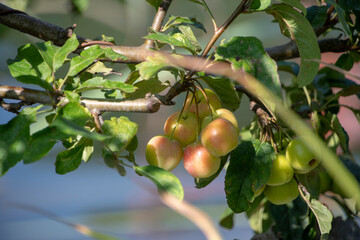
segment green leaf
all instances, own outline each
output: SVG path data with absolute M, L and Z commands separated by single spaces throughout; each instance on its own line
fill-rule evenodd
M 22 158 L 25 152 L 27 151 L 28 143 L 30 140 L 30 125 L 36 121 L 36 112 L 42 106 L 38 106 L 34 108 L 28 107 L 22 110 L 17 116 L 12 119 L 6 124 L 0 125 L 0 176 L 4 175 L 9 169 L 17 164 Z
M 320 59 L 321 55 L 316 36 L 311 25 L 304 16 L 290 6 L 282 4 L 278 4 L 271 6 L 273 7 L 266 12 L 273 15 L 280 25 L 281 30 L 284 35 L 289 37 L 296 42 L 299 52 L 301 60 L 300 71 L 297 77 L 297 83 L 299 87 L 303 87 L 312 82 L 318 71 L 319 63 L 312 60 L 316 59 Z
M 308 208 L 305 202 L 299 197 L 287 205 L 275 205 L 271 204 L 269 208 L 271 216 L 274 220 L 275 223 L 272 229 L 275 235 L 280 239 L 288 240 L 297 239 L 302 239 L 302 237 L 304 230 L 308 224 L 309 220 L 308 219 Z
M 281 90 L 279 77 L 277 71 L 277 67 L 276 63 L 265 51 L 262 45 L 261 41 L 254 37 L 233 37 L 227 42 L 220 45 L 216 50 L 216 59 L 225 59 L 231 62 L 235 68 L 244 68 L 244 63 L 247 67 L 243 70 L 247 71 L 248 65 L 251 69 L 251 73 L 262 83 L 268 88 L 276 95 L 281 96 Z
M 31 136 L 31 139 L 28 145 L 27 151 L 25 152 L 23 157 L 23 161 L 25 164 L 32 163 L 39 160 L 48 154 L 55 144 L 57 140 L 60 140 L 66 137 L 63 133 L 59 131 L 54 127 L 47 127 L 35 133 Z
M 195 54 L 200 51 L 199 46 L 194 45 L 191 41 L 191 40 L 187 38 L 187 36 L 183 34 L 183 33 L 176 29 L 174 31 L 168 34 L 166 34 L 152 30 L 155 33 L 150 34 L 144 37 L 147 39 L 159 41 L 161 43 L 169 44 L 170 45 L 174 47 L 180 47 L 185 49 L 189 51 L 193 54 Z
M 177 16 L 170 16 L 168 21 L 164 26 L 162 29 L 162 31 L 166 31 L 167 29 L 171 27 L 175 28 L 181 26 L 190 26 L 203 30 L 206 34 L 206 30 L 202 23 L 199 22 L 195 19 L 197 18 L 192 18 Z
M 101 77 L 95 77 L 86 81 L 79 86 L 80 87 L 75 90 L 75 92 L 79 92 L 84 91 L 96 89 L 115 89 L 120 90 L 127 93 L 131 93 L 135 91 L 136 89 L 137 88 L 133 86 L 119 81 L 113 81 L 104 79 Z
M 79 56 L 72 58 L 67 76 L 69 77 L 77 75 L 77 74 L 90 66 L 96 59 L 104 57 L 109 58 L 112 60 L 121 59 L 126 59 L 126 57 L 113 51 L 111 48 L 100 48 L 100 46 L 96 45 L 95 45 L 88 48 L 81 52 L 80 56 Z
M 238 93 L 237 93 L 231 80 L 227 78 L 210 76 L 204 75 L 206 76 L 201 76 L 201 77 L 217 95 L 220 98 L 222 106 L 232 111 L 234 111 L 239 108 L 240 104 L 241 101 Z
M 114 117 L 113 117 L 109 120 L 105 120 L 103 126 L 102 125 L 103 132 L 104 134 L 112 136 L 112 138 L 110 139 L 105 140 L 105 144 L 109 147 L 111 151 L 116 152 L 120 152 L 124 150 L 130 142 L 135 136 L 137 132 L 138 126 L 136 123 L 130 121 L 127 117 L 121 116 L 120 118 Z
M 114 69 L 106 67 L 104 63 L 100 61 L 99 61 L 94 64 L 88 69 L 87 68 L 87 72 L 91 73 L 92 74 L 102 73 L 102 74 L 106 76 L 107 75 L 111 74 L 113 70 Z
M 258 140 L 254 140 L 253 143 L 246 141 L 243 142 L 231 153 L 229 166 L 228 166 L 225 178 L 225 189 L 228 206 L 236 213 L 244 212 L 250 208 L 250 204 L 253 199 L 254 194 L 254 190 L 256 190 L 266 183 L 271 174 L 272 162 L 275 158 L 275 152 L 269 143 L 263 143 Z
M 50 126 L 58 128 L 57 129 L 57 130 L 68 136 L 74 136 L 79 135 L 85 137 L 85 138 L 94 140 L 99 141 L 103 141 L 107 139 L 111 138 L 111 136 L 109 136 L 90 131 L 85 128 L 81 127 L 77 125 L 71 121 L 61 117 L 57 117 L 52 123 Z
M 42 56 L 48 66 L 51 70 L 53 72 L 57 71 L 64 63 L 70 53 L 76 50 L 79 44 L 79 43 L 75 34 L 72 34 L 72 35 L 65 43 L 62 47 L 58 47 L 53 45 L 51 41 L 48 42 L 38 43 L 36 45 L 39 50 L 39 52 Z
M 76 170 L 79 166 L 83 157 L 87 157 L 84 160 L 88 161 L 90 156 L 87 148 L 92 145 L 92 140 L 84 138 L 82 138 L 76 142 L 72 147 L 59 153 L 56 159 L 55 165 L 56 167 L 56 173 L 61 174 L 65 174 L 72 171 Z M 84 154 L 85 148 L 87 152 L 85 152 Z
M 228 155 L 221 157 L 221 161 L 220 166 L 217 172 L 211 176 L 207 178 L 194 178 L 195 184 L 197 189 L 198 188 L 203 188 L 207 186 L 209 184 L 220 174 L 224 167 L 226 163 L 229 156 L 229 153 Z
M 233 211 L 229 208 L 227 208 L 221 217 L 219 223 L 222 227 L 229 229 L 232 229 L 234 226 L 234 215 L 235 215 Z
M 306 16 L 307 14 L 307 9 L 301 4 L 300 0 L 277 0 L 283 3 L 293 7 L 299 10 Z
M 343 9 L 347 11 L 350 10 L 356 10 L 360 11 L 360 6 L 358 0 L 339 0 L 338 3 Z
M 273 223 L 273 221 L 271 217 L 270 216 L 269 210 L 270 202 L 266 200 L 267 199 L 261 197 L 257 197 L 251 205 L 251 208 L 246 212 L 248 219 L 249 224 L 253 231 L 257 233 L 262 233 L 266 232 L 270 228 Z
M 350 152 L 349 151 L 349 136 L 346 131 L 342 126 L 336 114 L 333 114 L 331 121 L 331 126 L 333 130 L 337 135 L 339 137 L 340 145 L 344 153 Z
M 160 5 L 162 1 L 163 0 L 146 0 L 146 2 L 152 6 L 157 10 Z
M 52 71 L 51 70 L 42 57 L 38 50 L 34 45 L 30 44 L 26 44 L 18 49 L 18 54 L 15 59 L 9 59 L 7 62 L 11 75 L 19 81 L 23 83 L 30 84 L 34 84 L 48 90 L 53 90 L 51 86 L 47 80 L 47 79 L 51 78 Z
M 343 28 L 345 33 L 352 39 L 352 31 L 350 29 L 349 25 L 347 23 L 346 19 L 346 15 L 347 15 L 344 9 L 339 6 L 334 0 L 325 0 L 326 3 L 333 5 L 338 17 L 339 21 L 341 24 Z
M 190 42 L 192 46 L 191 47 L 196 53 L 200 53 L 202 49 L 201 48 L 200 44 L 199 44 L 197 39 L 193 32 L 189 26 L 180 26 L 178 27 L 181 32 L 182 32 L 186 39 Z
M 168 85 L 163 83 L 157 79 L 156 78 L 152 78 L 152 79 L 140 81 L 133 85 L 133 86 L 137 88 L 137 90 L 130 94 L 127 94 L 125 95 L 127 99 L 134 99 L 143 98 L 147 95 L 146 94 L 150 93 L 154 94 L 159 93 L 164 90 L 168 87 Z
M 285 71 L 290 73 L 294 75 L 298 75 L 300 69 L 298 64 L 294 62 L 286 61 L 278 61 L 277 63 L 278 67 L 278 71 Z
M 343 53 L 338 59 L 335 64 L 335 66 L 339 67 L 347 71 L 350 71 L 353 67 L 355 62 L 354 58 L 351 54 L 347 53 Z
M 177 177 L 171 173 L 161 168 L 154 166 L 150 165 L 148 166 L 142 166 L 144 167 L 135 166 L 134 168 L 136 172 L 146 177 L 152 181 L 153 182 L 154 182 L 158 189 L 159 193 L 165 192 L 175 197 L 180 200 L 182 200 L 184 196 L 184 192 L 181 183 Z
M 79 127 L 84 127 L 87 121 L 91 119 L 91 115 L 87 108 L 83 107 L 81 104 L 79 95 L 75 93 L 67 92 L 65 90 L 65 94 L 66 98 L 69 102 L 65 105 L 59 108 L 57 115 L 53 120 L 54 121 L 58 118 L 63 118 L 71 122 L 76 125 L 81 126 Z
M 313 28 L 315 30 L 320 27 L 322 27 L 325 22 L 327 18 L 327 13 L 328 7 L 326 6 L 312 6 L 307 9 L 308 13 L 306 16 L 307 20 L 309 21 Z
M 155 57 L 149 57 L 143 62 L 136 65 L 136 70 L 138 70 L 140 74 L 140 77 L 145 80 L 148 80 L 152 78 L 160 71 L 165 69 L 169 69 L 171 67 L 176 67 L 171 65 L 164 59 L 161 57 L 157 56 Z
M 271 0 L 253 0 L 250 5 L 249 8 L 249 10 L 254 10 L 261 11 L 269 7 L 271 3 Z
M 329 234 L 331 229 L 332 225 L 331 225 L 333 217 L 332 214 L 329 209 L 316 199 L 312 198 L 308 194 L 305 196 L 305 200 L 311 210 L 315 216 L 317 220 L 321 234 L 322 235 Z

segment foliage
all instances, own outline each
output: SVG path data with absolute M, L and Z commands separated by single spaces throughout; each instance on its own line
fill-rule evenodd
M 354 95 L 360 98 L 359 84 L 345 77 L 344 72 L 351 70 L 354 64 L 359 61 L 358 38 L 360 26 L 358 6 L 350 1 L 340 1 L 326 0 L 326 5 L 305 7 L 298 1 L 262 1 L 256 0 L 246 7 L 249 14 L 261 11 L 273 16 L 283 35 L 296 44 L 300 58 L 300 63 L 273 60 L 263 47 L 261 40 L 251 36 L 235 36 L 219 44 L 213 52 L 203 52 L 194 30 L 207 31 L 201 22 L 188 16 L 171 16 L 160 30 L 150 28 L 146 38 L 154 43 L 151 47 L 155 53 L 171 48 L 171 56 L 180 59 L 185 50 L 188 56 L 207 56 L 209 65 L 221 62 L 229 64 L 229 68 L 251 75 L 269 90 L 260 98 L 225 74 L 208 74 L 206 65 L 199 71 L 184 68 L 168 61 L 165 55 L 150 55 L 146 60 L 136 64 L 128 64 L 130 72 L 126 80 L 111 80 L 108 76 L 116 72 L 102 61 L 126 62 L 129 58 L 108 47 L 93 46 L 82 48 L 74 32 L 62 47 L 56 46 L 51 42 L 27 44 L 19 48 L 16 57 L 7 61 L 11 75 L 21 83 L 36 85 L 55 100 L 51 109 L 40 105 L 33 107 L 24 107 L 21 112 L 7 123 L 0 126 L 0 176 L 4 175 L 21 160 L 28 165 L 45 157 L 57 143 L 61 143 L 65 150 L 58 153 L 55 163 L 56 174 L 65 174 L 77 169 L 81 164 L 91 160 L 96 142 L 101 142 L 103 160 L 108 167 L 116 169 L 124 177 L 127 169 L 147 178 L 157 186 L 160 194 L 171 194 L 181 201 L 185 195 L 180 181 L 174 174 L 155 166 L 138 166 L 134 154 L 137 148 L 138 125 L 127 117 L 119 116 L 104 120 L 97 111 L 90 111 L 82 102 L 86 97 L 86 91 L 94 90 L 103 94 L 102 101 L 117 101 L 145 99 L 149 93 L 156 96 L 165 90 L 171 91 L 178 83 L 184 88 L 175 94 L 204 92 L 204 85 L 209 86 L 219 98 L 223 107 L 235 112 L 239 107 L 243 96 L 247 95 L 252 102 L 258 103 L 265 114 L 257 114 L 253 121 L 239 131 L 240 144 L 229 153 L 222 156 L 219 170 L 211 176 L 201 179 L 194 179 L 197 188 L 204 188 L 219 176 L 220 171 L 226 171 L 224 183 L 228 208 L 220 222 L 225 228 L 232 228 L 235 214 L 246 212 L 251 226 L 257 234 L 271 231 L 282 239 L 313 239 L 312 231 L 325 239 L 331 234 L 332 214 L 318 197 L 325 195 L 320 190 L 320 174 L 326 171 L 326 166 L 320 166 L 311 172 L 294 176 L 299 187 L 300 197 L 293 201 L 279 206 L 271 203 L 263 194 L 254 194 L 268 182 L 276 155 L 284 150 L 289 142 L 298 135 L 292 125 L 278 119 L 284 107 L 271 100 L 283 97 L 283 103 L 291 108 L 306 121 L 311 121 L 313 130 L 334 154 L 340 148 L 342 153 L 341 159 L 350 170 L 352 179 L 359 181 L 360 168 L 353 159 L 349 145 L 349 135 L 342 126 L 337 115 L 341 107 L 349 108 L 359 120 L 360 110 L 340 105 L 339 98 Z M 342 54 L 334 66 L 319 68 L 321 55 L 317 37 L 318 29 L 326 25 L 329 31 L 336 27 L 327 25 L 332 18 L 337 18 L 345 35 L 354 48 Z M 30 127 L 41 113 L 47 119 L 47 125 L 31 134 Z M 81 13 L 87 10 L 88 1 L 72 0 L 73 12 Z M 337 194 L 329 187 L 326 191 L 338 201 L 339 205 L 348 211 L 348 206 L 341 200 L 349 195 Z M 189 0 L 209 12 L 215 27 L 215 32 L 219 29 L 211 12 L 205 1 Z M 173 86 L 159 76 L 159 71 L 166 71 L 172 74 L 177 82 Z M 286 71 L 292 75 L 291 83 L 280 82 L 279 71 Z M 146 0 L 155 10 L 160 11 L 162 0 Z M 180 114 L 186 115 L 190 108 L 185 102 Z M 335 87 L 341 89 L 334 95 L 331 90 Z M 348 217 L 357 217 L 351 210 Z M 213 115 L 215 109 L 208 105 Z M 198 96 L 193 93 L 193 98 L 197 100 Z

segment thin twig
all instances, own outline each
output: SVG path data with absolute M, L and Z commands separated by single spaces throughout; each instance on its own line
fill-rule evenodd
M 172 1 L 173 0 L 163 0 L 161 3 L 155 16 L 151 27 L 156 31 L 160 31 L 165 18 L 165 16 L 170 5 Z M 147 39 L 144 44 L 146 47 L 147 48 L 153 48 L 154 46 L 154 40 L 148 39 Z

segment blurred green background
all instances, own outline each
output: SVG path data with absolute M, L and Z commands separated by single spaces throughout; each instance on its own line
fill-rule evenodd
M 63 149 L 59 143 L 47 157 L 33 164 L 27 165 L 19 163 L 0 179 L 0 239 L 12 240 L 17 239 L 88 239 L 67 226 L 53 221 L 45 216 L 13 206 L 14 203 L 23 203 L 49 211 L 67 221 L 81 223 L 102 232 L 126 239 L 205 239 L 202 233 L 189 221 L 163 205 L 158 198 L 155 187 L 147 179 L 139 177 L 130 171 L 126 177 L 122 177 L 114 170 L 106 167 L 101 158 L 100 145 L 89 163 L 83 164 L 75 171 L 62 176 L 56 174 L 54 164 L 57 152 Z M 134 46 L 142 44 L 155 14 L 154 8 L 148 5 L 145 0 L 131 0 L 123 1 L 115 0 L 91 1 L 87 10 L 81 15 L 69 15 L 70 3 L 64 0 L 33 0 L 28 2 L 26 10 L 28 14 L 65 28 L 77 24 L 75 33 L 94 40 L 103 34 L 114 37 L 117 45 L 125 45 Z M 172 172 L 182 181 L 185 192 L 185 199 L 207 212 L 216 224 L 226 207 L 226 202 L 223 183 L 224 172 L 205 189 L 196 189 L 192 179 L 181 165 Z M 285 43 L 287 39 L 282 36 L 277 25 L 272 22 L 272 17 L 264 13 L 240 15 L 219 40 L 228 40 L 233 36 L 256 36 L 263 42 L 265 48 Z M 154 135 L 162 134 L 163 125 L 167 117 L 181 107 L 184 96 L 178 96 L 175 100 L 178 104 L 173 107 L 164 106 L 155 114 L 130 113 L 125 114 L 119 113 L 114 115 L 124 115 L 139 124 L 138 138 L 139 142 L 136 158 L 139 165 L 145 165 L 144 152 L 147 141 Z M 29 42 L 33 43 L 40 40 L 0 25 L 0 85 L 24 86 L 11 78 L 5 61 L 16 56 L 18 47 Z M 209 16 L 202 7 L 185 0 L 174 0 L 167 15 L 195 17 L 206 26 L 207 34 L 199 30 L 194 30 L 200 43 L 204 48 L 213 31 Z M 241 1 L 232 0 L 207 0 L 208 5 L 213 12 L 218 25 L 222 24 Z M 249 239 L 253 234 L 243 214 L 238 214 L 236 218 L 236 227 L 231 231 L 220 229 L 224 239 Z M 248 124 L 254 116 L 249 110 L 248 99 L 243 96 L 241 106 L 236 112 L 240 127 Z M 13 114 L 0 109 L 0 124 L 4 124 L 12 118 Z M 353 149 L 359 149 L 359 127 L 352 125 L 357 133 L 351 140 Z M 126 79 L 127 66 L 113 66 L 120 72 L 124 73 L 123 77 L 117 77 L 119 81 Z M 33 126 L 32 131 L 38 130 L 45 121 L 40 117 L 38 122 Z M 16 4 L 21 7 L 25 1 L 9 1 L 0 1 L 5 4 Z M 162 79 L 173 78 L 165 74 L 161 74 Z M 105 114 L 105 118 L 110 118 L 111 114 Z

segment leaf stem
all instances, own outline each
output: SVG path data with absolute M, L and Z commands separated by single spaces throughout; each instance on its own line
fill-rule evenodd
M 214 32 L 218 31 L 217 30 L 217 25 L 214 17 L 211 10 L 210 9 L 207 4 L 205 0 L 202 0 L 203 4 L 203 5 L 210 15 L 213 25 L 214 28 Z

